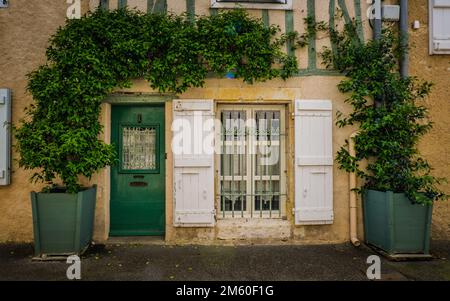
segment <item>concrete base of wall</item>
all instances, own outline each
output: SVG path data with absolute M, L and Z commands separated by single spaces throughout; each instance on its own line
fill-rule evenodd
M 290 221 L 278 219 L 251 219 L 240 218 L 236 219 L 217 220 L 217 239 L 224 240 L 230 240 L 243 239 L 247 240 L 258 239 L 278 239 L 282 240 L 284 239 L 288 240 L 291 236 L 291 226 Z

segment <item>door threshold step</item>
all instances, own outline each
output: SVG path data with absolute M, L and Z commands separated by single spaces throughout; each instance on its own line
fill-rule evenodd
M 109 237 L 109 238 L 106 242 L 107 245 L 120 244 L 133 244 L 154 245 L 162 245 L 166 243 L 163 236 L 124 236 L 122 237 Z

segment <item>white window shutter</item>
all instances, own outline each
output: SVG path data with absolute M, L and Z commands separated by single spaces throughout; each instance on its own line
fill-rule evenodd
M 174 182 L 173 187 L 174 209 L 174 225 L 181 227 L 205 227 L 214 226 L 215 222 L 214 195 L 214 154 L 213 150 L 214 144 L 214 119 L 213 100 L 194 100 L 190 99 L 178 100 L 173 101 L 173 122 L 172 126 L 173 136 L 173 142 L 172 147 L 174 162 Z
M 11 148 L 10 150 L 11 142 L 11 93 L 10 89 L 1 88 L 0 91 L 0 186 L 6 185 L 10 185 L 11 161 Z
M 430 8 L 429 12 L 430 16 L 429 20 L 430 24 L 430 54 L 450 54 L 450 0 L 429 0 L 430 4 Z
M 333 221 L 333 182 L 332 178 L 333 166 L 332 137 L 332 105 L 330 100 L 296 100 L 295 105 L 295 207 L 294 211 L 295 215 L 295 224 L 300 225 L 331 224 Z

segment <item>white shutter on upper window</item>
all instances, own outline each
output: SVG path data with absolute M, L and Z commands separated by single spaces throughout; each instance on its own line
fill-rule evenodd
M 450 54 L 450 0 L 429 0 L 430 9 L 429 10 L 430 18 L 429 16 L 430 44 L 430 54 Z
M 195 100 L 187 99 L 185 100 L 174 100 L 173 107 L 173 117 L 172 130 L 173 134 L 172 147 L 174 162 L 174 180 L 173 187 L 174 209 L 174 226 L 189 227 L 204 227 L 213 226 L 215 222 L 214 195 L 214 173 L 213 169 L 214 155 L 214 123 L 213 100 Z
M 332 178 L 333 166 L 332 139 L 332 105 L 330 100 L 296 100 L 295 105 L 295 207 L 294 211 L 295 215 L 295 224 L 300 225 L 329 224 L 333 223 L 333 182 Z

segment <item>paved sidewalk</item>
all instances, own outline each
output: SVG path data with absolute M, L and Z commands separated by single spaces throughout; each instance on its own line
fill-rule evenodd
M 236 246 L 176 246 L 160 244 L 121 244 L 116 243 L 103 246 L 94 246 L 81 260 L 81 280 L 176 280 L 180 281 L 191 280 L 246 280 L 265 281 L 276 280 L 366 280 L 367 257 L 375 252 L 365 247 L 355 248 L 349 244 L 329 245 L 284 245 L 280 246 L 258 245 Z M 66 270 L 69 265 L 62 261 L 42 262 L 31 261 L 33 250 L 31 244 L 0 244 L 0 280 L 66 280 Z M 431 246 L 435 259 L 423 262 L 392 262 L 382 259 L 381 270 L 383 280 L 450 280 L 450 241 L 434 241 Z

